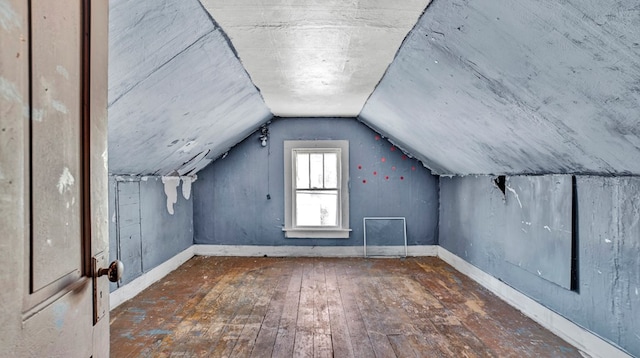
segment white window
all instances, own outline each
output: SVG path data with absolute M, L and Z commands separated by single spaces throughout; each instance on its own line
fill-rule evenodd
M 319 140 L 315 141 L 284 141 L 285 172 L 285 236 L 289 238 L 349 238 L 349 231 L 348 176 L 348 141 Z

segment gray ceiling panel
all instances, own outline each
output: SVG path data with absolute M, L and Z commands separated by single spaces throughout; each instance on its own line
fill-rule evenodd
M 109 164 L 111 174 L 192 174 L 240 141 L 272 117 L 261 96 L 234 53 L 224 34 L 196 0 L 167 1 L 110 1 L 109 135 Z
M 417 157 L 438 174 L 590 173 L 640 174 L 640 16 L 638 1 L 514 1 L 506 0 L 476 1 L 452 1 L 434 0 L 405 41 L 391 66 L 361 112 L 360 119 L 386 135 Z

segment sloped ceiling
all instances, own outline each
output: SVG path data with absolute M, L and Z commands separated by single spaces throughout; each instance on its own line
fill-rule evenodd
M 354 117 L 358 115 L 367 99 L 384 73 L 404 39 L 424 10 L 430 0 L 405 0 L 399 1 L 367 0 L 320 1 L 316 0 L 200 0 L 229 36 L 235 47 L 243 64 L 262 93 L 268 106 L 276 116 L 304 117 L 337 116 Z
M 358 118 L 422 161 L 437 174 L 528 174 L 553 173 L 640 174 L 640 4 L 635 0 L 618 1 L 610 0 L 519 1 L 503 0 L 434 0 L 411 30 L 375 90 L 369 85 L 359 88 L 360 97 L 370 95 Z M 396 18 L 393 12 L 380 12 L 379 18 L 361 11 L 364 1 L 348 1 L 336 9 L 336 3 L 312 1 L 292 12 L 290 0 L 270 9 L 272 1 L 221 2 L 220 16 L 245 32 L 232 40 L 266 45 L 240 55 L 241 64 L 226 36 L 213 19 L 218 14 L 210 8 L 211 16 L 198 1 L 110 0 L 110 86 L 109 90 L 110 172 L 121 174 L 186 174 L 195 172 L 273 117 L 243 66 L 264 66 L 263 70 L 277 86 L 270 89 L 276 114 L 297 114 L 338 116 L 356 112 L 362 103 L 328 84 L 325 95 L 314 86 L 334 83 L 331 71 L 316 71 L 307 77 L 298 73 L 339 56 L 339 65 L 353 77 L 368 76 L 376 81 L 389 59 L 376 53 L 355 51 L 343 41 L 335 41 L 337 48 L 328 48 L 338 23 L 347 27 L 352 18 L 355 33 L 371 32 L 384 45 L 386 25 L 391 33 Z M 277 46 L 268 33 L 286 30 L 292 33 L 289 42 Z M 290 71 L 276 69 L 269 73 L 273 61 L 297 63 Z M 304 35 L 308 24 L 326 35 L 320 40 Z M 304 99 L 317 100 L 322 109 L 316 109 Z M 365 61 L 366 66 L 350 67 L 351 61 Z M 387 2 L 373 1 L 373 8 L 388 6 Z M 214 0 L 202 0 L 208 7 Z M 365 41 L 356 36 L 351 41 Z
M 109 171 L 116 174 L 133 174 L 184 175 L 193 174 L 255 130 L 261 124 L 271 119 L 272 115 L 230 46 L 225 35 L 197 0 L 164 1 L 148 0 L 110 0 L 109 105 Z
M 383 79 L 366 104 L 360 116 L 361 120 L 395 140 L 402 147 L 415 155 L 437 174 L 585 173 L 612 174 L 640 174 L 640 4 L 637 0 L 619 1 L 572 0 L 558 1 L 464 0 L 454 1 L 434 0 L 408 37 Z

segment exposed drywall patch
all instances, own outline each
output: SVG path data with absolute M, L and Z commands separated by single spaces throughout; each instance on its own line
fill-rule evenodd
M 174 177 L 162 176 L 162 182 L 164 185 L 164 191 L 167 198 L 167 208 L 168 212 L 172 215 L 174 214 L 174 205 L 177 201 L 177 188 L 180 182 L 180 177 Z
M 62 194 L 73 186 L 75 182 L 75 180 L 73 176 L 67 167 L 65 167 L 58 181 L 57 187 L 60 194 Z
M 21 28 L 21 22 L 18 16 L 11 6 L 9 2 L 3 0 L 0 4 L 0 26 L 5 30 L 11 30 L 15 28 Z

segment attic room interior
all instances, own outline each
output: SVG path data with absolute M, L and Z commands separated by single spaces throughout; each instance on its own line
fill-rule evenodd
M 0 0 L 0 184 L 0 222 L 7 238 L 0 240 L 1 284 L 9 289 L 0 292 L 0 356 L 236 356 L 547 356 L 640 357 L 640 132 L 640 4 L 632 0 L 578 1 L 437 0 L 320 2 L 188 0 L 65 0 L 52 4 L 22 0 Z M 125 270 L 106 267 L 118 259 Z

